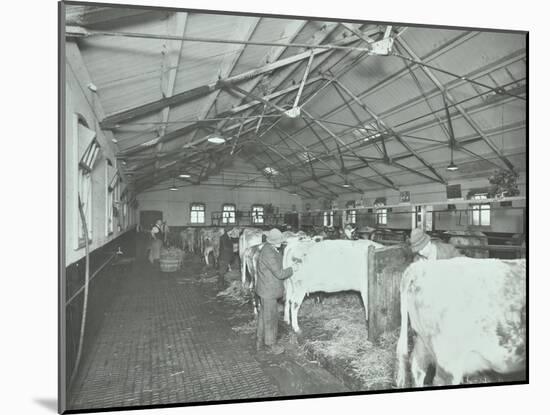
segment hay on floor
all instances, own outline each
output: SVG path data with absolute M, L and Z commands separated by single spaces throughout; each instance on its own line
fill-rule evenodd
M 240 281 L 232 281 L 228 287 L 224 290 L 218 293 L 217 297 L 230 302 L 240 305 L 244 305 L 250 302 L 251 298 L 251 294 L 249 290 L 243 288 Z
M 315 355 L 331 361 L 339 362 L 347 367 L 351 376 L 358 380 L 366 389 L 377 389 L 390 388 L 392 384 L 395 356 L 396 333 L 384 336 L 376 346 L 367 340 L 367 329 L 364 310 L 360 297 L 354 293 L 340 293 L 328 296 L 319 304 L 310 298 L 303 302 L 299 317 L 304 326 L 305 346 L 311 350 Z

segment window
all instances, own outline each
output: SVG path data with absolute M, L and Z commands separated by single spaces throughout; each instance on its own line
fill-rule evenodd
M 191 204 L 190 215 L 190 222 L 193 224 L 200 224 L 205 223 L 205 205 L 202 203 L 193 203 Z
M 416 206 L 415 209 L 415 228 L 423 227 L 422 226 L 422 206 Z
M 354 209 L 350 210 L 346 210 L 346 222 L 348 223 L 355 224 L 356 222 L 357 211 Z M 346 204 L 346 209 L 355 208 L 355 201 L 348 201 Z
M 128 203 L 126 199 L 126 197 L 125 196 L 121 202 L 122 211 L 121 214 L 121 219 L 120 221 L 122 229 L 126 229 L 128 226 Z
M 387 208 L 380 208 L 376 209 L 376 221 L 377 225 L 387 225 Z
M 91 171 L 88 171 L 81 167 L 78 174 L 78 196 L 84 215 L 88 232 L 88 238 L 91 242 L 92 236 L 92 217 L 91 213 L 92 191 Z M 83 246 L 85 243 L 85 239 L 83 225 L 79 209 L 78 214 L 78 246 Z
M 119 189 L 118 176 L 116 171 L 113 176 L 113 169 L 108 166 L 112 166 L 109 160 L 107 160 L 106 169 L 106 180 L 109 180 L 107 187 L 106 210 L 106 214 L 107 218 L 106 223 L 106 234 L 111 235 L 114 231 L 114 217 L 117 216 L 116 205 L 118 201 L 119 193 Z
M 264 222 L 264 207 L 261 205 L 253 205 L 252 208 L 252 223 L 259 224 L 263 224 Z
M 78 168 L 77 199 L 76 203 L 77 213 L 77 226 L 78 244 L 77 249 L 85 245 L 85 237 L 79 204 L 81 204 L 85 220 L 88 233 L 88 240 L 92 241 L 92 205 L 93 197 L 92 172 L 96 161 L 100 151 L 100 147 L 95 138 L 95 132 L 87 128 L 87 124 L 80 116 L 76 115 L 76 132 L 78 143 L 79 159 Z
M 474 226 L 490 226 L 490 216 L 491 218 L 490 209 L 490 203 L 486 203 L 482 204 L 472 205 L 472 211 L 471 224 Z M 472 199 L 477 200 L 482 200 L 487 199 L 487 194 L 485 193 L 473 194 Z
M 224 204 L 222 207 L 222 223 L 227 224 L 233 224 L 237 221 L 235 220 L 236 206 L 233 204 Z
M 326 227 L 331 227 L 333 226 L 334 218 L 334 211 L 329 211 L 331 212 L 324 212 L 323 215 L 323 225 Z
M 107 235 L 109 235 L 113 233 L 114 222 L 113 218 L 114 214 L 113 210 L 114 202 L 114 190 L 110 185 L 108 188 L 107 201 L 106 200 L 107 213 Z

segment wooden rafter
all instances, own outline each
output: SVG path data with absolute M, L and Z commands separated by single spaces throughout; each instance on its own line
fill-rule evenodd
M 144 116 L 152 112 L 158 111 L 167 106 L 178 105 L 198 99 L 215 91 L 221 88 L 224 83 L 217 81 L 190 89 L 174 95 L 168 98 L 164 98 L 141 105 L 110 115 L 102 120 L 100 124 L 103 129 L 112 129 L 117 125 L 136 118 Z M 310 52 L 305 52 L 267 64 L 261 67 L 232 76 L 221 81 L 228 82 L 233 84 L 243 82 L 257 77 L 263 74 L 268 73 L 296 62 L 309 58 Z M 329 52 L 328 50 L 314 50 L 314 55 L 318 55 Z
M 225 79 L 229 78 L 246 47 L 246 44 L 231 44 L 228 48 L 228 52 L 222 60 L 218 74 L 218 79 Z M 238 39 L 250 40 L 253 34 L 261 20 L 261 17 L 250 18 L 250 25 L 237 25 L 233 34 Z M 222 89 L 217 89 L 206 98 L 206 101 L 197 115 L 199 120 L 207 117 L 214 105 Z M 192 142 L 196 137 L 197 130 L 196 129 L 191 138 Z
M 184 41 L 168 40 L 166 43 L 166 49 L 164 55 L 164 61 L 167 67 L 171 68 L 168 74 L 168 78 L 165 87 L 162 92 L 164 97 L 171 97 L 174 91 L 175 83 L 180 64 Z M 175 13 L 172 19 L 169 19 L 168 28 L 176 33 L 180 33 L 184 36 L 187 19 L 187 13 Z M 161 110 L 162 125 L 158 132 L 158 137 L 161 137 L 165 135 L 170 112 L 170 105 Z M 165 142 L 161 141 L 156 144 L 156 153 L 157 157 L 162 150 L 164 143 Z M 158 169 L 161 162 L 157 160 L 154 168 Z
M 177 139 L 191 132 L 198 127 L 212 124 L 212 121 L 198 121 L 166 134 L 158 139 L 165 142 Z M 255 106 L 263 104 L 260 102 L 253 102 L 235 107 L 223 113 L 219 114 L 219 117 L 230 117 Z M 265 100 L 269 100 L 296 90 L 300 86 L 296 85 L 274 93 L 262 98 Z M 130 155 L 149 150 L 148 148 L 143 146 L 138 146 L 124 152 L 125 155 Z M 206 141 L 206 137 L 201 137 L 185 144 L 182 148 L 189 148 Z M 316 77 L 308 79 L 307 83 L 310 84 L 317 82 L 323 79 L 322 77 Z M 224 131 L 227 132 L 231 131 L 240 127 L 241 123 L 225 128 Z M 253 119 L 243 121 L 246 124 L 255 120 Z

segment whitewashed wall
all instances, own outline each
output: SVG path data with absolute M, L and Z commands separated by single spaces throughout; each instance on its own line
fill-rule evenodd
M 108 181 L 106 169 L 107 157 L 115 164 L 114 149 L 112 143 L 108 142 L 98 125 L 98 121 L 90 104 L 97 98 L 87 89 L 83 90 L 71 68 L 67 64 L 66 75 L 66 82 L 65 129 L 66 135 L 64 153 L 65 151 L 65 242 L 65 266 L 73 263 L 85 255 L 85 247 L 78 247 L 78 191 L 77 187 L 78 175 L 78 165 L 79 161 L 76 129 L 77 125 L 75 114 L 80 114 L 86 119 L 90 129 L 96 131 L 101 150 L 92 173 L 92 236 L 91 250 L 97 249 L 121 234 L 125 229 L 119 229 L 117 218 L 114 218 L 114 232 L 108 236 L 106 223 L 107 217 L 107 191 Z M 136 215 L 128 207 L 129 218 L 135 219 Z
M 190 218 L 190 203 L 199 202 L 206 204 L 206 225 L 210 225 L 211 212 L 221 211 L 223 203 L 236 203 L 237 210 L 250 211 L 253 204 L 266 204 L 271 203 L 274 207 L 278 207 L 280 212 L 289 212 L 295 204 L 297 211 L 302 211 L 302 201 L 300 197 L 282 190 L 259 188 L 244 188 L 232 190 L 222 187 L 203 185 L 185 187 L 177 191 L 164 190 L 144 192 L 137 197 L 139 211 L 148 210 L 158 210 L 163 212 L 163 218 L 167 220 L 169 225 L 180 226 L 188 225 Z
M 406 204 L 401 207 L 394 207 L 388 217 L 388 227 L 395 228 L 410 229 L 412 224 L 412 215 L 397 213 L 411 211 L 414 204 L 447 201 L 446 185 L 434 183 L 420 185 L 404 187 L 400 190 L 410 192 L 411 205 Z M 523 232 L 523 212 L 519 210 L 503 210 L 493 209 L 491 213 L 491 226 L 487 230 L 494 232 L 517 233 Z M 400 201 L 400 192 L 390 189 L 384 189 L 378 191 L 368 192 L 363 194 L 357 193 L 347 193 L 340 196 L 336 201 L 338 208 L 344 208 L 347 201 L 363 199 L 365 206 L 372 206 L 376 198 L 385 197 L 387 205 L 398 205 Z M 472 227 L 467 225 L 467 221 L 464 216 L 460 221 L 453 212 L 448 214 L 439 214 L 436 219 L 438 229 L 453 230 L 462 230 Z M 464 199 L 470 189 L 488 187 L 489 183 L 487 178 L 479 179 L 461 179 L 449 181 L 449 185 L 460 184 Z M 526 196 L 526 178 L 525 173 L 520 173 L 518 183 L 521 196 Z M 312 209 L 322 209 L 322 199 L 306 199 L 303 204 L 309 203 Z M 526 207 L 526 201 L 513 201 L 513 207 Z M 460 205 L 458 200 L 456 203 L 457 209 L 466 209 L 466 205 Z M 441 207 L 434 207 L 434 210 L 440 210 L 445 208 Z M 493 207 L 498 207 L 498 203 L 494 203 Z

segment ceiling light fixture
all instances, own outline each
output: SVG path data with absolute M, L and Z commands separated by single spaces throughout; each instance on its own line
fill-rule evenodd
M 451 163 L 447 166 L 447 170 L 450 171 L 454 171 L 458 170 L 458 166 L 453 163 L 455 162 L 451 161 Z
M 209 136 L 208 135 L 207 141 L 213 144 L 222 144 L 226 142 L 226 139 L 221 136 L 222 135 L 217 132 L 213 134 Z
M 183 173 L 179 174 L 179 177 L 182 178 L 190 178 L 191 176 L 191 175 L 186 173 Z
M 454 171 L 458 170 L 458 166 L 454 164 L 454 157 L 455 137 L 451 118 L 450 113 L 448 107 L 446 96 L 447 92 L 448 91 L 444 90 L 442 95 L 448 122 L 449 132 L 451 155 L 450 164 L 445 168 L 449 171 Z

